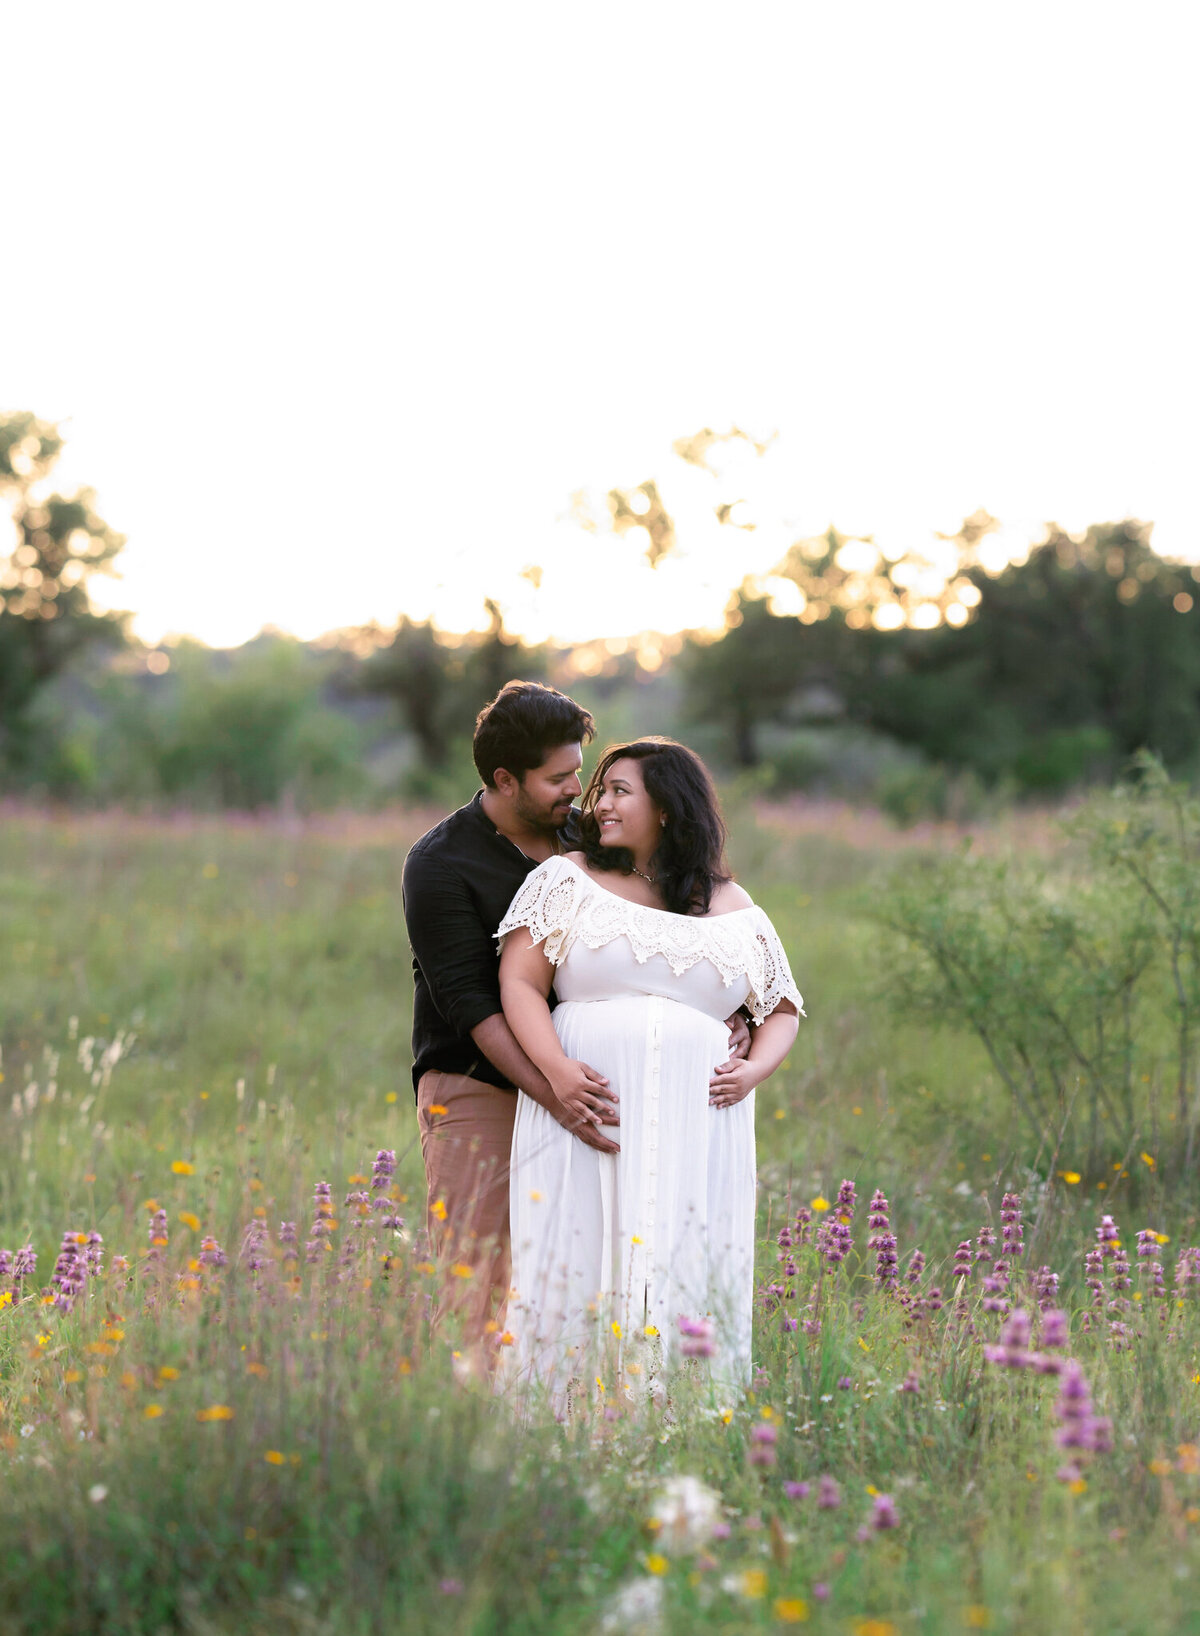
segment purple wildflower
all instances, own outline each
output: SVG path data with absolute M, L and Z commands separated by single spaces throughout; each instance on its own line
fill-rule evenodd
M 694 1358 L 711 1358 L 715 1353 L 714 1334 L 713 1325 L 705 1318 L 694 1319 L 681 1316 L 678 1321 L 681 1337 L 680 1352 L 683 1357 Z
M 1093 1420 L 1089 1390 L 1081 1368 L 1074 1360 L 1068 1360 L 1062 1372 L 1059 1397 L 1055 1412 L 1062 1426 L 1056 1436 L 1057 1445 L 1063 1449 L 1092 1449 L 1092 1426 Z
M 19 1283 L 26 1279 L 32 1278 L 36 1270 L 37 1256 L 31 1243 L 27 1243 L 17 1251 L 13 1261 L 12 1274 L 15 1283 Z
M 993 1259 L 991 1251 L 995 1244 L 995 1233 L 985 1224 L 979 1231 L 976 1241 L 976 1249 L 974 1259 L 976 1263 L 990 1263 Z
M 1021 1219 L 1022 1203 L 1020 1196 L 1014 1193 L 1006 1193 L 1003 1198 L 1001 1208 L 1002 1233 L 1004 1253 L 1011 1260 L 1024 1254 L 1023 1227 Z
M 809 1232 L 812 1219 L 812 1213 L 810 1209 L 802 1206 L 798 1209 L 795 1220 L 795 1241 L 797 1245 L 803 1246 L 809 1242 Z
M 1069 1321 L 1066 1313 L 1060 1309 L 1048 1308 L 1042 1312 L 1041 1327 L 1041 1344 L 1047 1348 L 1061 1348 L 1067 1345 L 1069 1340 Z
M 822 1475 L 818 1482 L 817 1505 L 819 1509 L 834 1509 L 840 1506 L 841 1500 L 840 1488 L 835 1479 L 828 1475 Z
M 926 1260 L 923 1252 L 918 1248 L 913 1251 L 904 1275 L 905 1281 L 912 1285 L 918 1284 L 925 1268 Z
M 875 1531 L 883 1531 L 899 1526 L 899 1519 L 893 1498 L 889 1494 L 881 1493 L 875 1495 L 871 1525 Z
M 265 1265 L 266 1257 L 267 1226 L 265 1220 L 254 1216 L 244 1231 L 240 1254 L 240 1258 L 252 1275 L 256 1275 Z
M 377 1192 L 385 1191 L 390 1185 L 396 1169 L 396 1154 L 394 1150 L 381 1149 L 377 1152 L 372 1169 L 371 1190 Z M 375 1208 L 385 1208 L 385 1200 L 375 1200 Z
M 796 1500 L 806 1498 L 810 1491 L 810 1484 L 806 1481 L 785 1481 L 783 1486 L 785 1495 L 790 1499 Z
M 972 1269 L 972 1245 L 970 1239 L 960 1242 L 955 1251 L 952 1276 L 957 1279 L 963 1279 L 970 1276 Z
M 63 1236 L 56 1264 L 51 1277 L 51 1285 L 54 1291 L 53 1305 L 58 1310 L 68 1314 L 72 1309 L 76 1298 L 82 1290 L 87 1280 L 87 1265 L 82 1247 L 86 1242 L 86 1234 L 67 1232 Z
M 750 1444 L 749 1461 L 751 1465 L 762 1468 L 770 1468 L 775 1465 L 777 1456 L 776 1447 L 778 1436 L 776 1428 L 771 1423 L 761 1423 L 754 1426 L 750 1435 Z
M 84 1253 L 87 1273 L 91 1276 L 99 1276 L 102 1270 L 103 1248 L 103 1238 L 97 1231 L 93 1231 L 88 1234 Z
M 837 1387 L 839 1390 L 848 1391 L 852 1389 L 853 1385 L 852 1377 L 845 1375 L 837 1379 Z
M 298 1239 L 297 1226 L 296 1222 L 281 1221 L 277 1233 L 277 1240 L 282 1250 L 282 1259 L 285 1263 L 298 1260 Z
M 1085 1281 L 1091 1292 L 1092 1306 L 1103 1306 L 1104 1298 L 1103 1265 L 1104 1257 L 1104 1249 L 1102 1244 L 1088 1250 L 1085 1260 Z
M 868 1247 L 875 1247 L 876 1240 L 874 1235 L 879 1232 L 887 1232 L 889 1228 L 889 1203 L 882 1190 L 876 1189 L 869 1204 L 869 1219 L 868 1224 L 871 1235 L 868 1241 Z
M 925 1306 L 928 1311 L 936 1313 L 941 1310 L 944 1304 L 942 1292 L 940 1286 L 932 1286 L 925 1298 Z
M 842 1219 L 847 1226 L 853 1221 L 856 1203 L 856 1191 L 855 1184 L 847 1179 L 843 1179 L 839 1188 L 834 1205 L 834 1215 Z
M 1200 1291 L 1200 1248 L 1190 1246 L 1182 1251 L 1176 1263 L 1175 1280 L 1176 1294 L 1180 1297 L 1193 1297 Z
M 1046 1311 L 1055 1306 L 1058 1298 L 1059 1276 L 1047 1266 L 1042 1266 L 1035 1276 L 1035 1294 L 1040 1309 Z
M 1113 1217 L 1108 1215 L 1103 1215 L 1099 1226 L 1095 1229 L 1097 1242 L 1102 1255 L 1107 1258 L 1115 1253 L 1115 1248 L 1120 1242 L 1120 1233 Z
M 198 1258 L 201 1265 L 215 1268 L 227 1265 L 228 1258 L 216 1238 L 210 1234 L 203 1236 L 200 1253 Z
M 822 1603 L 828 1600 L 830 1593 L 830 1586 L 825 1582 L 814 1582 L 812 1586 L 812 1595 L 814 1600 Z
M 899 1389 L 901 1393 L 917 1395 L 920 1391 L 920 1377 L 915 1368 L 908 1371 Z

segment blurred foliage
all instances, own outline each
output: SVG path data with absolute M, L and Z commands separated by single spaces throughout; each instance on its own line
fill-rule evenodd
M 1152 757 L 1141 755 L 1132 782 L 1093 794 L 1066 826 L 1075 853 L 1050 873 L 1043 862 L 974 858 L 965 850 L 895 875 L 872 909 L 891 939 L 883 954 L 884 983 L 899 1016 L 974 1030 L 1038 1152 L 1033 1164 L 1052 1169 L 1060 1149 L 1086 1155 L 1091 1180 L 1106 1180 L 1113 1143 L 1127 1164 L 1157 1116 L 1157 1094 L 1165 1078 L 1172 1088 L 1170 1164 L 1181 1179 L 1193 1173 L 1200 1105 L 1196 1097 L 1196 1071 L 1200 1050 L 1200 803 Z
M 0 414 L 0 499 L 10 507 L 12 542 L 0 542 L 0 777 L 25 774 L 47 751 L 39 741 L 37 699 L 46 685 L 65 673 L 79 656 L 93 647 L 119 648 L 125 641 L 123 615 L 98 613 L 92 606 L 88 587 L 95 574 L 110 571 L 125 542 L 96 512 L 94 491 L 84 487 L 69 496 L 47 491 L 49 476 L 64 443 L 56 427 L 27 412 Z

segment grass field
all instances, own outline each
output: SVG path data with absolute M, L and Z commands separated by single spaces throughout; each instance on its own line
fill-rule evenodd
M 735 867 L 782 933 L 810 1013 L 790 1060 L 758 1097 L 762 1241 L 755 1387 L 744 1402 L 724 1403 L 693 1364 L 673 1384 L 667 1411 L 625 1395 L 610 1357 L 569 1425 L 490 1386 L 439 1314 L 440 1278 L 421 1240 L 423 1194 L 409 1071 L 410 974 L 398 893 L 404 849 L 434 813 L 287 825 L 272 821 L 58 816 L 10 809 L 0 816 L 0 1284 L 0 1630 L 24 1632 L 369 1632 L 827 1631 L 1200 1632 L 1200 1267 L 1179 1252 L 1197 1235 L 1193 1188 L 1162 1184 L 1160 1156 L 1117 1153 L 1103 1188 L 1077 1180 L 1071 1152 L 1033 1158 L 975 1037 L 897 1020 L 879 996 L 885 975 L 871 904 L 891 876 L 958 838 L 934 831 L 898 837 L 864 816 L 807 810 L 733 813 Z M 1053 825 L 1039 818 L 980 835 L 983 849 L 1055 846 Z M 1004 1256 L 1001 1198 L 1020 1194 L 1022 1253 Z M 828 1230 L 843 1215 L 852 1245 L 839 1261 Z M 874 1190 L 888 1197 L 887 1222 L 868 1225 Z M 21 1279 L 14 1263 L 28 1243 L 38 1267 Z

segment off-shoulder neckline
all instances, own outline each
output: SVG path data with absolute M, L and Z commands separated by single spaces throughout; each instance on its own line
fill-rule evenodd
M 602 886 L 585 870 L 568 858 L 561 855 L 546 861 L 538 867 L 544 868 L 551 862 L 565 865 L 576 872 L 596 891 L 617 901 L 646 912 L 668 916 L 673 919 L 680 919 L 696 924 L 700 924 L 727 919 L 757 910 L 759 906 L 753 902 L 735 910 L 701 916 L 682 915 L 677 912 L 639 903 L 614 892 Z

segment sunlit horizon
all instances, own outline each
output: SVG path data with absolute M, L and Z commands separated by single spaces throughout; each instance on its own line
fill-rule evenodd
M 24 247 L 0 260 L 6 331 L 2 405 L 59 422 L 68 441 L 56 484 L 93 486 L 102 516 L 129 541 L 105 597 L 148 643 L 178 632 L 229 647 L 272 625 L 309 641 L 331 630 L 429 617 L 448 632 L 482 628 L 490 596 L 515 634 L 562 643 L 718 626 L 743 575 L 767 575 L 793 541 L 835 528 L 887 551 L 925 549 L 982 507 L 1027 545 L 1052 521 L 1071 531 L 1130 517 L 1152 522 L 1162 555 L 1200 558 L 1195 382 L 1200 346 L 1187 210 L 1199 117 L 1177 10 L 1009 6 L 1002 26 L 947 0 L 854 9 L 717 2 L 699 13 L 613 1 L 604 22 L 560 8 L 420 10 L 358 0 L 341 13 L 214 4 L 198 18 L 138 0 L 103 9 L 67 0 L 53 13 L 25 7 L 5 23 L 11 57 L 45 70 L 11 77 L 1 115 L 14 153 L 38 138 Z M 587 534 L 570 521 L 571 495 L 632 488 L 653 478 L 678 524 L 678 551 L 650 570 L 633 535 Z M 772 447 L 719 484 L 671 455 L 674 440 L 738 423 Z M 714 505 L 744 499 L 755 532 L 717 525 Z

